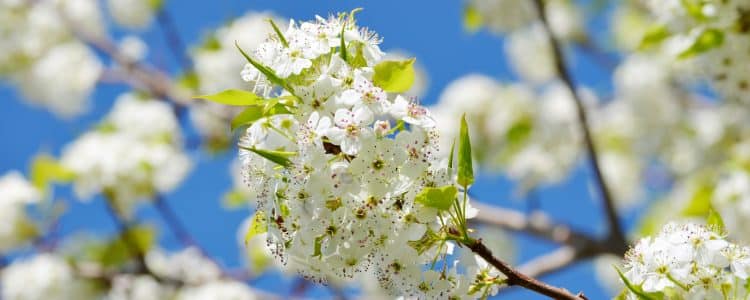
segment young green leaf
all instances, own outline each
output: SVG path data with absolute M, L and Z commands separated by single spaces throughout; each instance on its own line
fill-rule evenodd
M 273 29 L 274 30 L 283 46 L 287 48 L 289 47 L 289 45 L 287 41 L 281 31 L 278 27 L 273 20 L 274 19 L 269 18 L 268 21 L 271 25 Z
M 202 99 L 226 105 L 235 106 L 243 106 L 256 105 L 260 104 L 264 102 L 263 98 L 262 98 L 251 92 L 242 90 L 230 89 L 211 95 L 203 95 L 193 97 L 196 99 Z
M 690 47 L 678 55 L 678 59 L 686 59 L 705 52 L 718 47 L 722 45 L 724 41 L 724 34 L 721 30 L 708 28 L 710 29 L 706 29 L 698 36 Z
M 420 193 L 416 195 L 415 202 L 420 203 L 425 206 L 435 208 L 441 211 L 444 211 L 450 209 L 456 197 L 458 191 L 456 187 L 452 185 L 440 187 L 439 188 L 431 187 L 425 187 Z
M 474 177 L 470 138 L 469 135 L 468 125 L 464 114 L 461 120 L 459 140 L 458 151 L 458 167 L 457 182 L 462 186 L 467 187 L 474 182 Z
M 469 32 L 473 33 L 479 30 L 483 23 L 483 18 L 479 12 L 474 6 L 470 5 L 464 5 L 463 21 L 464 29 Z
M 687 216 L 702 217 L 707 215 L 711 208 L 711 200 L 713 196 L 714 191 L 713 187 L 707 184 L 701 184 L 695 189 L 693 194 L 686 207 L 682 211 L 682 215 Z
M 248 125 L 263 117 L 263 106 L 257 105 L 253 105 L 246 108 L 240 113 L 234 117 L 231 121 L 231 130 L 233 131 L 245 125 Z
M 455 138 L 454 138 L 451 145 L 448 161 L 448 166 L 450 171 L 451 177 L 452 175 L 453 165 L 455 149 Z
M 74 173 L 63 166 L 51 156 L 45 154 L 41 154 L 36 157 L 31 165 L 30 176 L 33 185 L 38 189 L 42 191 L 45 191 L 48 185 L 52 182 L 67 182 L 72 181 L 75 177 Z
M 235 40 L 235 45 L 242 55 L 246 60 L 263 74 L 272 83 L 280 86 L 289 92 L 293 92 L 292 88 L 286 83 L 286 81 L 276 75 L 274 71 L 270 68 L 256 61 L 252 58 L 245 52 L 241 48 Z
M 726 231 L 725 225 L 721 216 L 721 215 L 712 209 L 709 209 L 709 213 L 707 219 L 707 225 L 713 230 L 719 234 L 724 234 Z
M 656 298 L 649 294 L 644 292 L 639 286 L 636 286 L 631 283 L 624 275 L 620 269 L 615 266 L 615 269 L 626 288 L 635 294 L 638 298 L 638 299 L 645 300 L 657 300 Z
M 249 240 L 257 234 L 261 234 L 267 232 L 268 226 L 268 222 L 267 218 L 265 214 L 262 210 L 257 210 L 245 235 L 245 244 L 247 244 Z
M 402 61 L 385 61 L 378 64 L 374 67 L 373 83 L 377 86 L 388 92 L 393 92 L 398 93 L 407 91 L 413 85 L 415 78 L 414 64 L 415 60 L 414 58 Z
M 290 166 L 291 162 L 290 157 L 295 156 L 296 152 L 277 151 L 261 149 L 240 146 L 241 149 L 247 150 L 252 152 L 268 160 L 286 168 Z
M 343 60 L 348 63 L 348 52 L 345 41 L 345 36 L 346 22 L 342 23 L 342 28 L 340 34 L 340 55 L 342 59 Z
M 660 25 L 649 29 L 645 34 L 640 43 L 637 50 L 646 50 L 658 45 L 667 38 L 671 36 L 671 34 L 666 26 Z

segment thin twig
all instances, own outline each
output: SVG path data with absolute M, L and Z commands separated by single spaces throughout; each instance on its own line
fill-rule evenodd
M 614 200 L 608 187 L 598 160 L 597 150 L 592 137 L 590 127 L 586 116 L 586 112 L 581 98 L 577 92 L 570 73 L 566 65 L 560 44 L 552 33 L 545 12 L 543 0 L 533 0 L 537 13 L 545 28 L 549 42 L 553 49 L 553 54 L 555 62 L 555 67 L 560 78 L 569 90 L 575 102 L 576 108 L 581 130 L 583 134 L 586 148 L 592 164 L 597 182 L 600 188 L 603 200 L 606 217 L 609 224 L 609 241 L 619 248 L 626 249 L 627 245 L 623 230 L 619 221 L 619 217 L 614 204 Z
M 190 58 L 187 54 L 185 45 L 177 30 L 175 23 L 166 9 L 166 7 L 162 7 L 157 14 L 157 19 L 170 49 L 184 72 L 190 72 L 193 68 L 193 64 Z
M 505 283 L 509 286 L 520 286 L 546 296 L 556 299 L 578 300 L 587 299 L 582 293 L 575 295 L 563 288 L 555 287 L 526 275 L 515 269 L 505 262 L 495 257 L 489 249 L 479 240 L 470 239 L 466 241 L 461 242 L 477 255 L 481 257 L 488 263 L 496 268 L 507 277 Z
M 155 206 L 167 225 L 180 242 L 185 246 L 197 249 L 204 258 L 209 260 L 221 270 L 222 276 L 241 281 L 244 281 L 248 279 L 246 272 L 240 273 L 227 271 L 221 267 L 221 264 L 212 257 L 203 247 L 198 244 L 189 232 L 166 200 L 161 195 L 157 195 L 153 201 Z
M 148 271 L 148 268 L 146 264 L 144 255 L 136 241 L 132 240 L 130 234 L 132 226 L 125 219 L 122 214 L 109 197 L 106 197 L 106 205 L 107 211 L 117 227 L 123 242 L 128 251 L 136 260 L 136 269 L 144 271 Z

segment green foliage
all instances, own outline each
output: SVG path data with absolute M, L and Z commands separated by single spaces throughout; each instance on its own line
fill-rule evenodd
M 156 235 L 154 229 L 149 226 L 136 226 L 131 228 L 127 231 L 122 233 L 117 237 L 103 243 L 95 243 L 88 246 L 85 250 L 84 254 L 86 258 L 100 263 L 106 267 L 117 267 L 129 261 L 135 257 L 149 251 L 154 244 Z M 139 253 L 133 253 L 134 246 Z
M 245 52 L 241 48 L 237 42 L 234 43 L 236 47 L 247 61 L 257 69 L 272 83 L 280 86 L 291 93 L 293 93 L 293 89 L 286 83 L 286 81 L 276 75 L 274 71 L 270 68 L 258 62 L 253 59 Z
M 448 160 L 448 167 L 451 175 L 452 173 L 454 163 L 455 145 L 455 138 L 454 138 L 451 144 L 451 147 Z
M 480 29 L 484 22 L 482 17 L 478 10 L 473 6 L 469 5 L 465 5 L 463 12 L 463 25 L 465 30 L 472 33 L 477 31 Z
M 240 113 L 232 119 L 231 124 L 231 130 L 233 131 L 243 126 L 250 125 L 254 122 L 261 118 L 281 114 L 288 114 L 290 113 L 289 109 L 285 106 L 277 102 L 273 103 L 269 101 L 262 105 L 252 105 L 246 108 Z
M 671 36 L 671 34 L 666 26 L 660 25 L 651 28 L 646 32 L 640 43 L 638 47 L 639 50 L 645 50 L 650 49 L 661 44 L 663 41 Z
M 458 191 L 456 187 L 452 185 L 440 187 L 439 188 L 431 187 L 425 187 L 420 193 L 416 195 L 415 202 L 420 203 L 425 206 L 435 208 L 440 211 L 444 211 L 450 209 L 452 205 L 456 198 Z
M 461 120 L 458 153 L 458 177 L 457 182 L 462 186 L 467 187 L 474 182 L 473 161 L 472 162 L 471 144 L 469 134 L 468 125 L 464 114 Z
M 268 221 L 267 217 L 263 211 L 257 210 L 254 215 L 251 222 L 250 226 L 247 231 L 245 235 L 245 244 L 247 244 L 250 239 L 259 234 L 267 232 L 268 228 Z
M 233 209 L 241 207 L 249 203 L 245 193 L 238 189 L 234 189 L 224 194 L 223 199 L 223 204 L 226 208 Z
M 41 154 L 36 156 L 30 167 L 30 178 L 33 185 L 41 191 L 46 192 L 48 185 L 54 182 L 70 182 L 75 178 L 75 174 L 63 166 L 51 156 L 45 154 Z
M 407 244 L 411 247 L 416 250 L 419 255 L 423 254 L 426 251 L 433 248 L 433 247 L 437 242 L 441 242 L 443 239 L 428 227 L 424 234 L 420 239 L 413 241 L 408 241 Z
M 615 267 L 615 271 L 616 270 L 621 280 L 624 284 L 626 288 L 636 295 L 638 299 L 643 300 L 660 300 L 664 298 L 664 295 L 660 293 L 650 293 L 644 292 L 641 286 L 632 284 L 622 272 L 619 268 Z
M 242 90 L 231 89 L 220 92 L 216 94 L 208 95 L 195 96 L 194 98 L 207 100 L 218 103 L 226 105 L 237 106 L 243 106 L 258 105 L 263 103 L 264 99 L 251 92 Z
M 290 46 L 289 45 L 286 39 L 281 31 L 272 19 L 269 18 L 268 21 L 272 27 L 274 31 L 277 35 L 279 39 L 283 46 L 288 48 Z
M 290 166 L 291 162 L 290 157 L 295 156 L 297 152 L 277 151 L 269 150 L 253 148 L 246 147 L 240 146 L 241 149 L 247 150 L 252 152 L 268 160 L 286 168 Z
M 378 64 L 374 67 L 373 84 L 388 92 L 400 93 L 409 90 L 414 82 L 415 78 L 414 64 L 415 60 L 414 58 L 402 61 L 384 61 Z
M 702 53 L 706 52 L 710 50 L 718 47 L 722 45 L 724 41 L 724 33 L 717 29 L 713 29 L 709 28 L 704 30 L 695 40 L 691 46 L 683 52 L 679 54 L 678 58 L 683 59 L 689 58 Z
M 707 224 L 710 229 L 721 235 L 723 235 L 726 231 L 725 225 L 722 218 L 720 214 L 712 209 L 709 209 L 709 212 L 707 218 Z
M 683 209 L 682 214 L 686 216 L 701 217 L 708 215 L 711 209 L 711 199 L 712 199 L 714 190 L 713 187 L 707 184 L 700 184 L 695 190 L 692 197 L 688 203 L 688 205 Z

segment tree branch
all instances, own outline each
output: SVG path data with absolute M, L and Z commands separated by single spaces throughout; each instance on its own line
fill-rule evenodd
M 157 14 L 157 19 L 164 35 L 164 37 L 168 44 L 170 49 L 184 72 L 190 72 L 193 68 L 193 64 L 190 58 L 185 51 L 186 47 L 178 32 L 174 22 L 167 10 L 166 7 L 162 7 Z
M 559 77 L 570 91 L 575 101 L 576 108 L 581 130 L 583 134 L 586 148 L 592 164 L 597 182 L 603 198 L 605 212 L 609 226 L 610 233 L 608 240 L 618 248 L 627 249 L 627 242 L 624 235 L 614 203 L 614 200 L 608 187 L 598 160 L 597 150 L 592 137 L 584 106 L 581 98 L 577 92 L 570 73 L 566 66 L 560 44 L 554 36 L 551 30 L 545 12 L 543 0 L 533 0 L 538 15 L 545 28 L 549 42 L 552 47 L 555 66 Z
M 504 262 L 496 258 L 488 248 L 480 240 L 470 239 L 461 242 L 465 245 L 473 252 L 484 259 L 488 263 L 492 265 L 507 277 L 506 282 L 507 286 L 512 286 L 517 285 L 555 299 L 560 299 L 577 300 L 588 299 L 581 293 L 575 295 L 563 288 L 555 287 L 526 275 Z
M 583 233 L 572 230 L 568 225 L 554 223 L 550 220 L 549 216 L 542 212 L 533 212 L 528 218 L 525 214 L 511 210 L 485 204 L 478 202 L 473 202 L 472 205 L 478 210 L 478 214 L 473 221 L 496 226 L 512 231 L 529 234 L 560 244 L 571 246 L 579 251 L 593 254 L 610 253 L 621 256 L 625 252 L 620 250 L 612 245 L 595 239 Z
M 563 246 L 553 251 L 535 258 L 528 262 L 523 264 L 518 267 L 519 271 L 531 277 L 541 277 L 560 270 L 570 265 L 579 261 L 584 258 L 581 254 L 581 252 L 574 248 L 569 246 Z

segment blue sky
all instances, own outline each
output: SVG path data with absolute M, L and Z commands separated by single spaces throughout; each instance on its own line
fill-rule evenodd
M 504 59 L 501 40 L 485 31 L 470 35 L 463 30 L 461 17 L 463 3 L 459 1 L 396 1 L 392 0 L 370 1 L 212 1 L 182 0 L 167 1 L 168 9 L 181 35 L 188 45 L 196 44 L 212 29 L 248 10 L 271 11 L 283 16 L 302 20 L 361 7 L 365 10 L 358 15 L 359 24 L 372 28 L 384 38 L 383 49 L 401 49 L 413 54 L 429 74 L 429 87 L 422 103 L 434 103 L 442 90 L 450 81 L 469 73 L 479 73 L 505 80 L 514 79 Z M 91 126 L 109 109 L 115 96 L 127 89 L 123 86 L 104 85 L 94 93 L 91 111 L 80 118 L 68 121 L 58 119 L 46 111 L 23 104 L 14 91 L 6 85 L 0 85 L 0 138 L 4 146 L 0 148 L 0 174 L 13 169 L 25 171 L 35 153 L 46 152 L 58 155 L 61 147 Z M 191 222 L 186 226 L 198 242 L 212 255 L 228 266 L 239 266 L 235 230 L 248 212 L 242 211 L 228 212 L 221 208 L 220 197 L 232 186 L 227 167 L 235 153 L 231 152 L 214 157 L 200 152 L 191 152 L 197 163 L 193 172 L 180 188 L 166 197 L 181 219 Z M 569 223 L 577 229 L 595 234 L 604 232 L 600 203 L 590 194 L 590 169 L 584 164 L 569 179 L 557 186 L 541 189 L 538 194 L 542 208 L 550 212 L 555 219 Z M 86 230 L 100 234 L 112 233 L 114 225 L 105 213 L 101 198 L 85 203 L 73 200 L 69 188 L 57 188 L 55 195 L 66 199 L 70 209 L 61 222 L 61 231 L 65 233 Z M 563 286 L 573 291 L 584 291 L 590 299 L 603 299 L 608 293 L 596 282 L 590 262 L 585 262 L 543 279 L 553 284 Z M 474 189 L 474 194 L 484 201 L 523 210 L 525 204 L 513 194 L 514 184 L 498 176 L 483 175 Z M 608 88 L 610 84 L 602 69 L 587 61 L 586 57 L 572 53 L 576 79 L 600 91 Z M 175 61 L 166 47 L 159 28 L 153 27 L 150 31 L 140 33 L 150 46 L 150 61 L 173 73 L 177 71 Z M 527 236 L 518 236 L 519 260 L 524 261 L 554 249 L 554 245 Z M 162 247 L 176 248 L 179 244 L 167 229 L 163 227 L 153 208 L 143 205 L 138 217 L 159 227 Z M 278 275 L 268 275 L 257 280 L 258 287 L 273 290 L 278 289 Z M 515 290 L 501 295 L 514 299 L 538 299 L 537 295 Z M 324 289 L 315 289 L 314 295 L 326 296 Z

